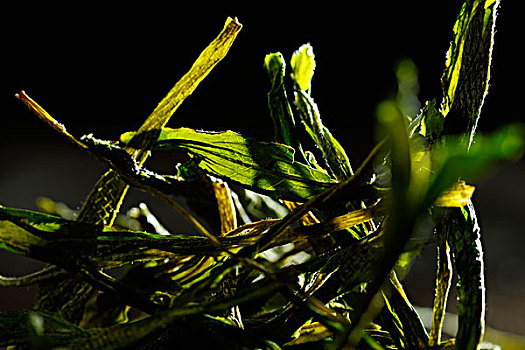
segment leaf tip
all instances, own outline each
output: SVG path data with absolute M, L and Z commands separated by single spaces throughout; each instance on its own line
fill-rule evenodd
M 227 26 L 231 26 L 234 28 L 238 31 L 238 30 L 242 29 L 243 25 L 239 22 L 237 17 L 228 17 L 225 23 L 225 28 L 229 27 Z

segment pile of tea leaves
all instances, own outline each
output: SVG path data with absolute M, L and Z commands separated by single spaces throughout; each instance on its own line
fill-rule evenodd
M 472 196 L 478 179 L 504 162 L 516 161 L 523 155 L 525 132 L 521 125 L 510 125 L 490 135 L 476 135 L 476 126 L 487 90 L 498 0 L 466 0 L 455 23 L 442 79 L 443 95 L 425 103 L 416 115 L 409 115 L 406 103 L 415 93 L 406 82 L 415 79 L 415 65 L 406 59 L 398 71 L 399 92 L 396 98 L 383 101 L 377 107 L 379 142 L 356 168 L 351 165 L 345 150 L 324 124 L 310 91 L 316 63 L 312 45 L 306 44 L 297 49 L 288 64 L 281 53 L 269 53 L 263 60 L 269 79 L 268 106 L 275 130 L 275 142 L 261 142 L 232 131 L 206 132 L 183 127 L 174 129 L 165 127 L 171 116 L 228 52 L 242 26 L 236 19 L 228 18 L 222 31 L 208 46 L 137 131 L 124 132 L 118 140 L 102 140 L 91 134 L 73 135 L 23 91 L 16 96 L 47 124 L 108 168 L 77 213 L 49 199 L 39 199 L 40 212 L 0 206 L 0 249 L 47 263 L 41 271 L 18 277 L 0 276 L 2 287 L 39 285 L 38 297 L 32 310 L 0 311 L 0 345 L 17 348 L 150 349 L 181 347 L 224 349 L 464 349 L 491 348 L 491 344 L 483 343 L 485 304 L 483 249 Z M 404 291 L 402 281 L 415 257 L 427 246 L 435 246 L 438 262 L 432 323 L 425 326 Z M 123 215 L 118 212 L 129 188 L 137 188 L 163 201 L 194 227 L 196 233 L 169 232 L 144 202 Z M 458 334 L 441 334 L 452 276 L 457 276 Z M 173 174 L 160 174 L 147 167 L 146 159 L 164 151 L 175 155 Z M 434 229 L 432 236 L 414 235 L 423 220 L 432 221 Z M 110 273 L 114 268 L 125 272 L 120 278 Z M 286 91 L 286 79 L 291 79 L 293 91 Z

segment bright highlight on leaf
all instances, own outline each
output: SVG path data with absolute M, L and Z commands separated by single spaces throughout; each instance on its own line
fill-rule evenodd
M 311 80 L 313 77 L 315 66 L 315 58 L 312 47 L 308 44 L 300 47 L 293 55 L 291 60 L 292 74 L 295 83 L 294 92 L 296 105 L 306 130 L 316 145 L 321 151 L 327 166 L 337 180 L 341 182 L 353 174 L 349 160 L 343 148 L 322 122 L 319 109 L 311 96 Z
M 476 187 L 468 185 L 463 181 L 455 185 L 452 189 L 444 191 L 438 199 L 434 203 L 435 206 L 446 207 L 462 207 L 468 204 L 474 192 L 475 188 Z
M 316 63 L 315 62 L 315 57 L 312 46 L 309 44 L 305 44 L 300 47 L 297 51 L 295 51 L 291 59 L 292 77 L 300 90 L 308 91 L 309 92 L 311 88 L 311 81 L 313 77 Z

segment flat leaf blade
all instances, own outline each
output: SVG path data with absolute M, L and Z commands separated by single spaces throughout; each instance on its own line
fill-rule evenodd
M 159 137 L 153 149 L 162 150 L 185 149 L 201 169 L 210 174 L 227 179 L 249 188 L 261 191 L 278 198 L 301 201 L 312 197 L 333 185 L 336 182 L 325 173 L 301 163 L 294 161 L 294 150 L 290 147 L 281 144 L 260 142 L 246 138 L 232 131 L 217 133 L 200 132 L 186 128 L 173 129 L 165 128 Z M 126 142 L 132 137 L 134 133 L 127 133 L 121 136 L 121 141 Z

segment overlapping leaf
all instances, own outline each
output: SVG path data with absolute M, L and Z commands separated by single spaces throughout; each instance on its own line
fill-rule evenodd
M 305 44 L 295 51 L 291 60 L 292 76 L 295 82 L 295 100 L 300 115 L 307 132 L 321 151 L 328 167 L 337 179 L 341 181 L 353 174 L 349 160 L 344 149 L 323 123 L 321 119 L 319 110 L 311 95 L 311 82 L 315 68 L 315 58 L 311 44 Z
M 97 268 L 106 268 L 115 267 L 135 262 L 169 258 L 180 256 L 194 255 L 209 256 L 220 255 L 224 253 L 204 237 L 183 235 L 163 235 L 129 231 L 119 231 L 105 226 L 75 222 L 36 212 L 25 210 L 0 207 L 0 243 L 3 248 L 17 254 L 39 259 L 65 267 L 71 264 L 81 266 L 93 266 Z M 241 237 L 222 238 L 221 244 L 230 249 L 252 243 L 257 236 L 246 236 Z
M 73 342 L 84 340 L 90 337 L 89 332 L 80 328 L 74 324 L 65 320 L 59 315 L 40 310 L 17 310 L 9 311 L 5 310 L 0 312 L 0 346 L 13 345 L 19 345 L 23 348 L 54 348 L 67 345 Z
M 210 174 L 267 194 L 277 198 L 302 201 L 311 198 L 315 195 L 332 186 L 336 182 L 325 173 L 294 160 L 294 149 L 281 144 L 259 142 L 242 136 L 234 132 L 230 131 L 215 133 L 200 132 L 186 128 L 172 129 L 165 127 L 154 146 L 154 150 L 167 150 L 182 149 L 186 150 L 201 169 Z M 122 135 L 121 141 L 127 143 L 135 133 L 127 133 Z
M 163 235 L 132 231 L 119 231 L 110 227 L 76 222 L 33 211 L 0 207 L 0 242 L 2 248 L 18 254 L 66 266 L 71 263 L 100 268 L 109 268 L 140 261 L 145 261 L 185 256 L 217 256 L 225 254 L 224 249 L 235 250 L 241 247 L 255 244 L 259 238 L 276 220 L 266 220 L 244 225 L 218 238 L 222 248 L 217 247 L 205 237 L 185 235 Z M 272 242 L 272 246 L 299 241 L 311 236 L 324 234 L 327 230 L 335 227 L 342 229 L 354 226 L 380 216 L 385 211 L 372 209 L 364 211 L 357 211 L 351 214 L 335 218 L 328 222 L 288 229 Z
M 307 165 L 307 162 L 297 135 L 295 121 L 285 88 L 284 81 L 286 65 L 282 54 L 278 53 L 271 53 L 266 56 L 264 61 L 265 67 L 268 73 L 271 83 L 270 91 L 268 93 L 268 105 L 274 128 L 274 141 L 287 145 L 295 149 L 298 154 L 298 159 Z

